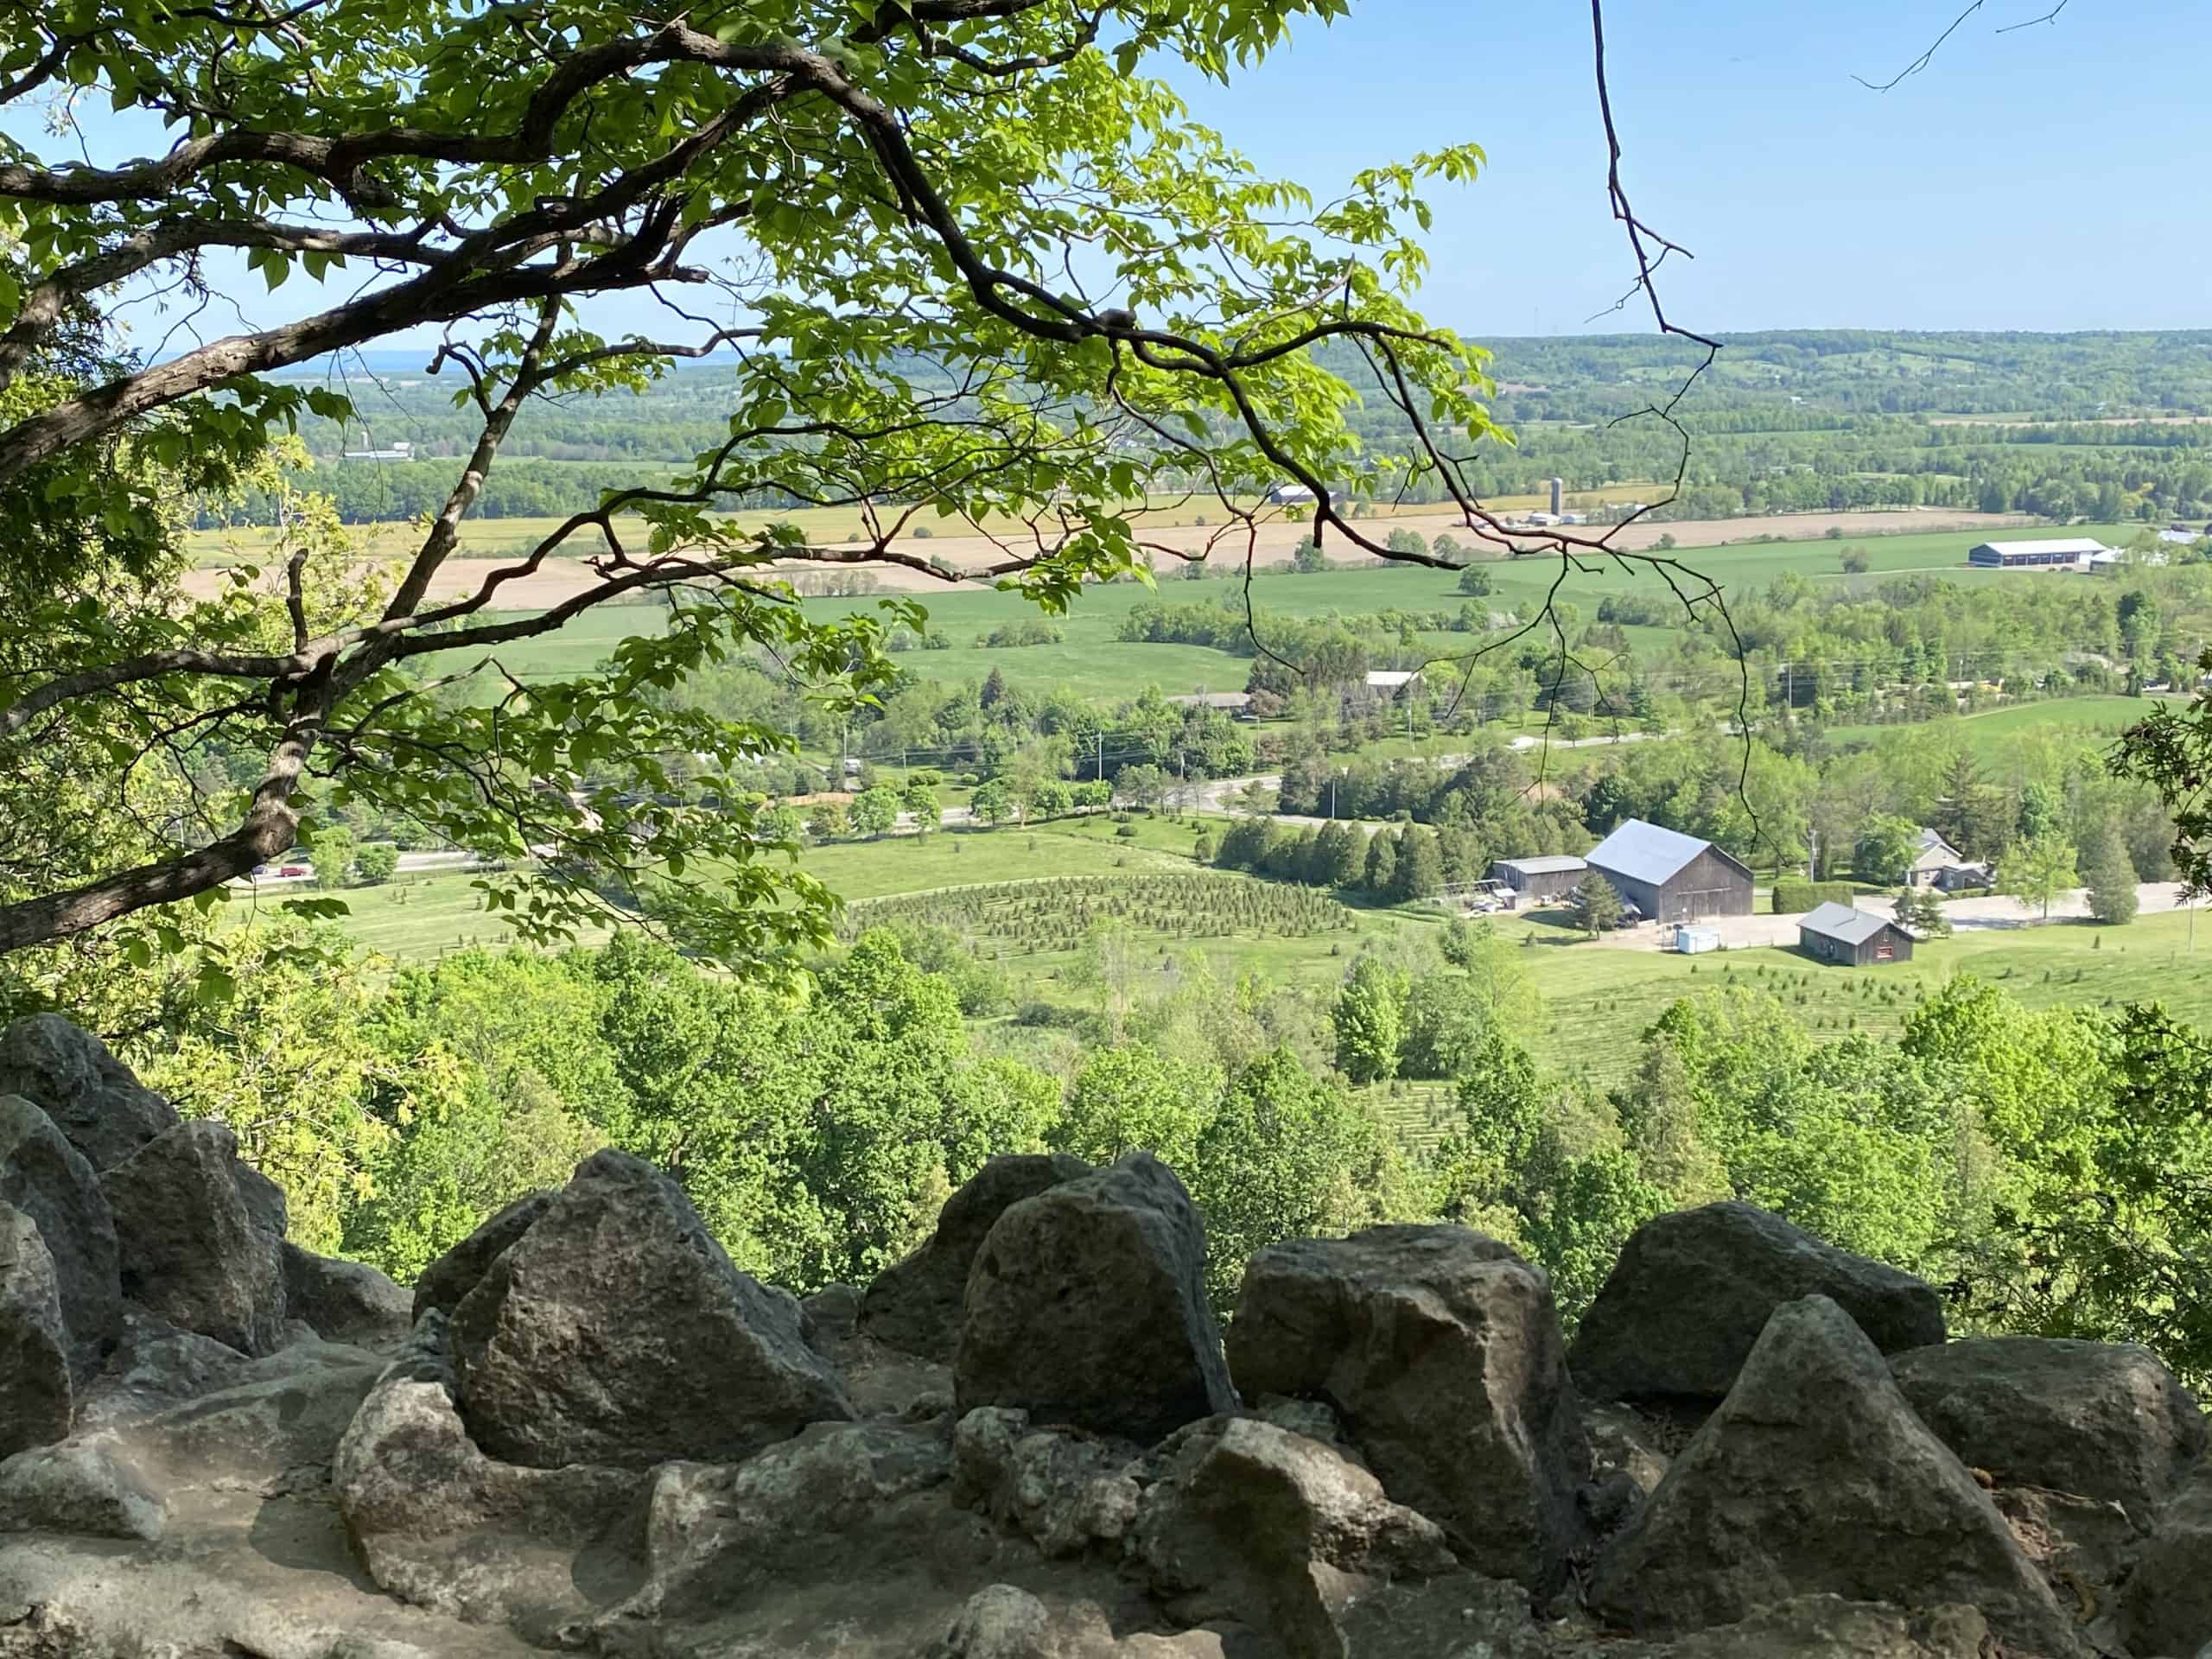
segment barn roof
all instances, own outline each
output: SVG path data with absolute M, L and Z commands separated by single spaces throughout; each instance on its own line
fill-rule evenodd
M 1712 846 L 1711 842 L 1640 820 L 1625 821 L 1586 855 L 1589 866 L 1656 886 L 1666 882 Z
M 1802 930 L 1857 946 L 1895 925 L 1886 918 L 1834 901 L 1823 903 L 1802 918 L 1800 925 Z
M 2064 555 L 2086 556 L 2107 551 L 2104 543 L 2093 538 L 2044 539 L 1991 541 L 1978 545 L 1975 551 L 1986 548 L 2005 556 Z
M 1584 870 L 1587 867 L 1584 858 L 1570 855 L 1534 855 L 1527 857 L 1496 860 L 1499 867 L 1526 874 L 1560 874 Z

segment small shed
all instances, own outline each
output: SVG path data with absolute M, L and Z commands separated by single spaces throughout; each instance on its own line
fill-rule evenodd
M 1819 961 L 1861 966 L 1911 959 L 1913 937 L 1892 921 L 1849 906 L 1827 901 L 1805 915 L 1800 921 L 1800 949 Z
M 1567 896 L 1582 880 L 1588 867 L 1584 858 L 1569 855 L 1538 855 L 1492 861 L 1491 877 L 1505 884 L 1525 902 L 1539 903 Z

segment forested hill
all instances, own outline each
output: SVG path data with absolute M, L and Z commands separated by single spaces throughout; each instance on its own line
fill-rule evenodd
M 1694 440 L 1678 517 L 1921 505 L 2145 519 L 2190 515 L 2212 491 L 2212 332 L 2064 334 L 1891 333 L 1834 330 L 1735 335 L 1677 410 Z M 1656 419 L 1616 421 L 1669 397 L 1703 354 L 1690 343 L 1640 334 L 1489 340 L 1495 410 L 1517 441 L 1479 445 L 1467 481 L 1484 495 L 1528 494 L 1558 475 L 1577 492 L 1673 479 L 1680 456 L 1676 432 Z M 621 484 L 661 480 L 721 440 L 733 404 L 733 367 L 679 368 L 638 395 L 531 405 L 518 421 L 478 512 L 486 518 L 572 512 Z M 314 378 L 352 391 L 364 424 L 308 420 L 303 435 L 344 517 L 355 522 L 408 518 L 433 508 L 451 486 L 450 465 L 475 439 L 468 411 L 454 407 L 451 378 L 385 366 L 319 365 Z M 1350 422 L 1373 454 L 1393 454 L 1410 446 L 1403 416 L 1374 397 Z M 1327 361 L 1355 386 L 1372 381 L 1365 364 L 1350 352 Z M 929 365 L 912 365 L 909 377 L 926 381 Z

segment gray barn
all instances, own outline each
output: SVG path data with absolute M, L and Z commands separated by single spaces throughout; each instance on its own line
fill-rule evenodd
M 1800 919 L 1800 949 L 1820 961 L 1860 966 L 1910 960 L 1914 941 L 1912 936 L 1891 921 L 1847 905 L 1826 901 Z
M 1494 861 L 1491 868 L 1491 878 L 1503 882 L 1528 903 L 1539 903 L 1567 896 L 1583 879 L 1587 868 L 1585 859 L 1570 855 L 1538 855 Z
M 1747 867 L 1710 842 L 1639 820 L 1624 822 L 1586 855 L 1589 868 L 1605 877 L 1643 919 L 1672 923 L 1752 913 L 1752 874 Z

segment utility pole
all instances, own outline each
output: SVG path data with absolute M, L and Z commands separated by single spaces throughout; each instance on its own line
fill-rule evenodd
M 1096 734 L 1096 778 L 1103 781 L 1103 728 Z

